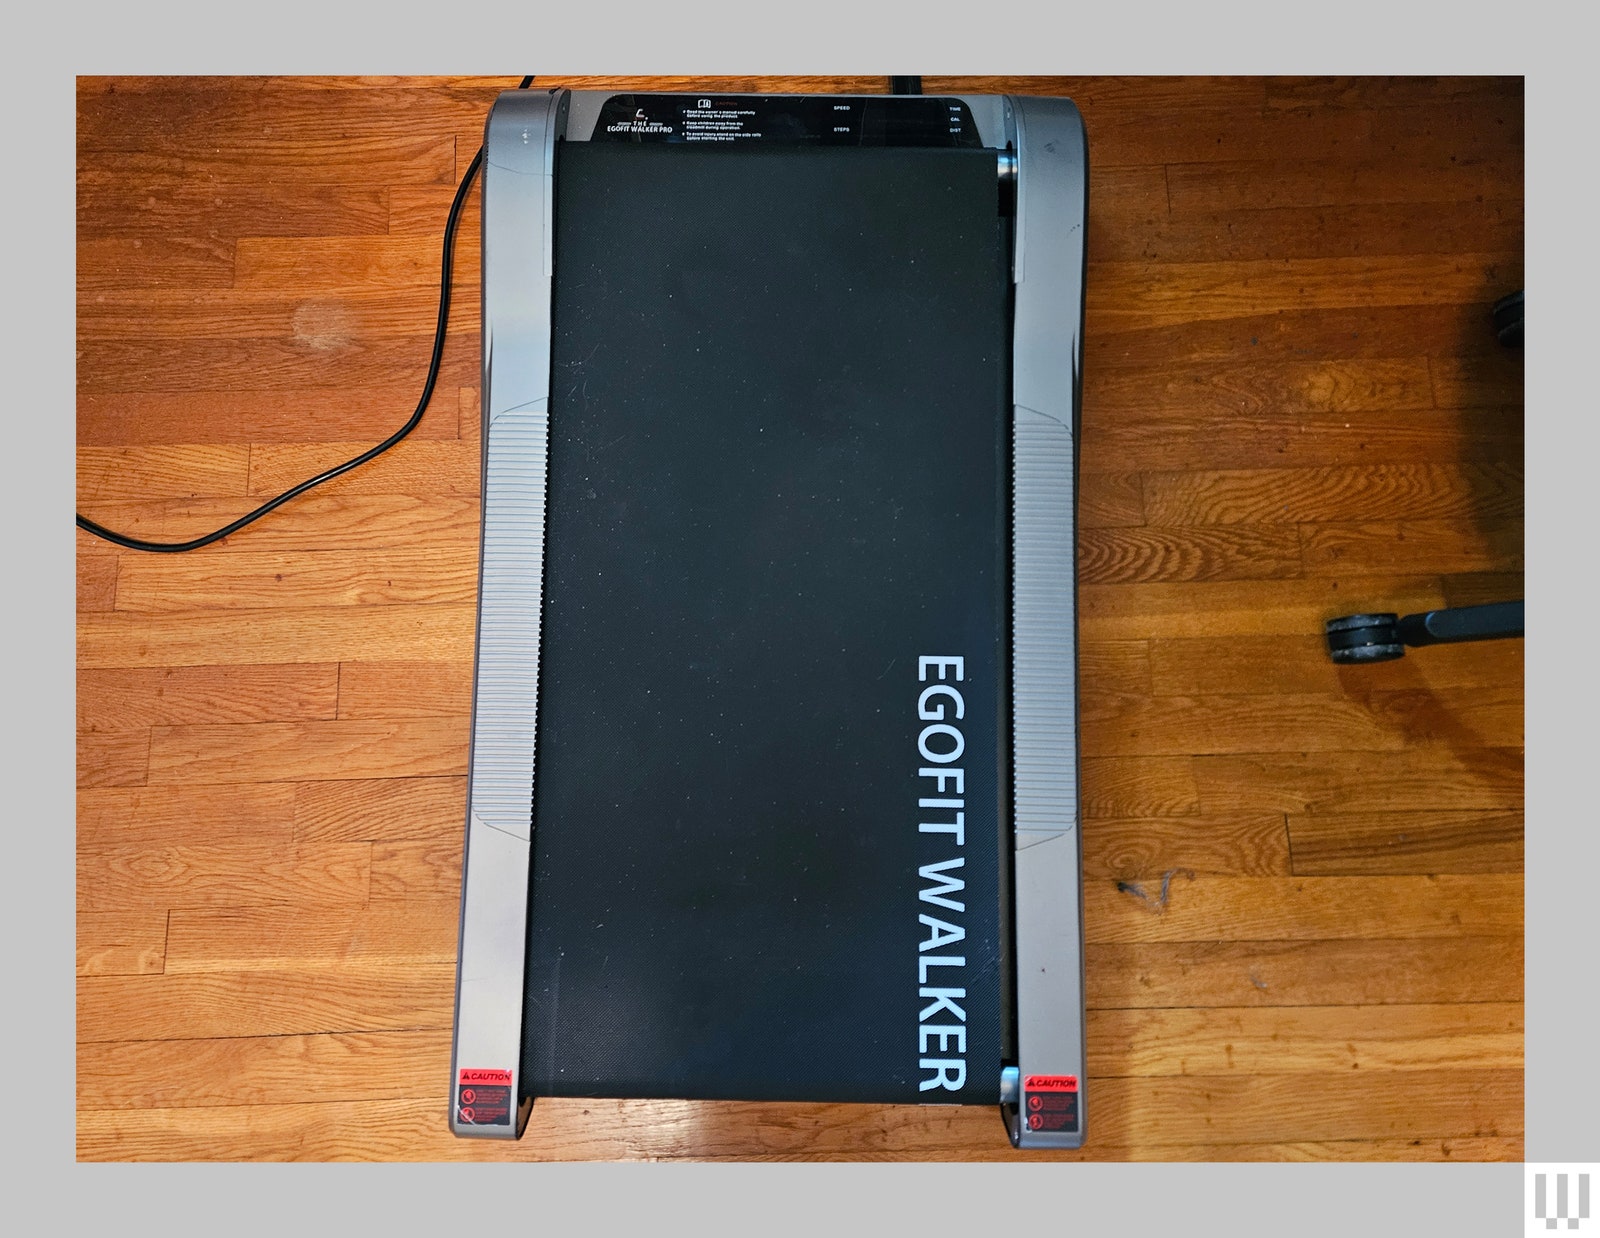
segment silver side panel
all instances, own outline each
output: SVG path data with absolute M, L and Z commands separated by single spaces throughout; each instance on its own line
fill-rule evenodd
M 548 421 L 554 148 L 560 125 L 562 96 L 524 90 L 501 95 L 488 118 L 482 174 L 483 508 L 476 662 L 451 1089 L 451 1128 L 458 1136 L 514 1138 L 522 1132 L 531 1106 L 518 1104 L 538 682 Z M 457 1083 L 461 1069 L 511 1071 L 511 1122 L 491 1125 L 464 1123 L 457 1101 Z
M 1019 1147 L 1079 1147 L 1084 1139 L 1084 1002 L 1077 720 L 1075 548 L 1076 410 L 1079 393 L 1088 156 L 1083 125 L 1074 104 L 1065 99 L 1012 97 L 1011 104 L 1018 155 L 1015 259 L 1013 509 L 1013 763 L 1018 1043 L 1022 1106 L 1007 1116 Z M 1029 1078 L 1077 1080 L 1077 1126 L 1064 1130 L 1032 1129 L 1028 1118 Z

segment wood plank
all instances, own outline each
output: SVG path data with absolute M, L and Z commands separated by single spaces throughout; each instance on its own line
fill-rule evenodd
M 287 852 L 293 837 L 294 788 L 288 784 L 269 783 L 221 786 L 179 784 L 166 786 L 80 790 L 77 797 L 77 854 L 114 849 L 230 845 L 243 841 L 276 847 Z
M 1386 521 L 1349 524 L 1310 524 L 1299 526 L 1305 572 L 1313 575 L 1368 574 L 1379 571 L 1461 573 L 1480 571 L 1521 571 L 1524 564 L 1524 526 L 1522 519 Z
M 1077 493 L 1079 530 L 1119 528 L 1143 524 L 1144 518 L 1140 479 L 1138 473 L 1084 473 L 1079 475 Z
M 978 1106 L 948 1106 L 934 1114 L 919 1106 L 780 1105 L 730 1102 L 554 1100 L 537 1106 L 523 1140 L 496 1145 L 452 1138 L 440 1117 L 443 1097 L 425 1099 L 156 1109 L 79 1115 L 80 1159 L 158 1159 L 367 1160 L 418 1156 L 428 1159 L 659 1159 L 749 1155 L 859 1156 L 864 1129 L 878 1155 L 946 1159 L 995 1144 L 993 1113 Z M 1168 1147 L 1254 1139 L 1282 1142 L 1389 1138 L 1497 1138 L 1521 1133 L 1523 1101 L 1522 1072 L 1497 1069 L 1476 1074 L 1445 1070 L 1269 1076 L 1200 1076 L 1105 1080 L 1099 1087 L 1100 1138 L 1111 1146 Z M 1060 1161 L 1061 1152 L 1037 1158 Z M 1009 1161 L 1018 1157 L 1000 1142 Z
M 1308 813 L 1504 809 L 1521 810 L 1524 799 L 1524 759 L 1521 749 L 1458 749 L 1439 745 L 1392 752 L 1196 756 L 1191 761 L 1200 804 L 1206 812 L 1269 811 Z
M 475 498 L 442 496 L 430 499 L 399 495 L 345 495 L 338 492 L 341 478 L 330 481 L 324 489 L 296 499 L 231 536 L 195 552 L 186 562 L 216 561 L 242 543 L 252 551 L 319 552 L 425 544 L 444 550 L 452 547 L 475 555 L 478 542 L 480 506 Z M 93 504 L 82 513 L 116 532 L 159 541 L 188 540 L 227 525 L 260 505 L 253 499 Z M 106 544 L 80 531 L 80 546 Z
M 433 498 L 444 496 L 477 496 L 481 488 L 482 452 L 476 443 L 408 438 L 387 452 L 337 480 L 342 495 L 402 494 Z M 371 442 L 342 444 L 258 444 L 251 449 L 249 493 L 265 498 L 281 493 L 300 481 L 364 452 L 372 446 Z
M 1096 163 L 1090 170 L 1090 191 L 1095 207 L 1088 220 L 1087 255 L 1091 265 L 1103 260 L 1129 259 L 1124 250 L 1127 235 L 1141 236 L 1160 226 L 1167 216 L 1165 168 L 1158 166 L 1127 166 L 1103 167 Z
M 424 841 L 385 841 L 372 843 L 372 899 L 375 905 L 394 901 L 405 902 L 459 899 L 462 888 L 463 837 L 461 831 L 451 831 L 450 836 Z
M 1164 409 L 1153 411 L 1119 411 L 1113 418 L 1085 420 L 1082 451 L 1086 467 L 1130 466 L 1149 471 L 1165 471 L 1348 466 L 1393 466 L 1482 463 L 1520 466 L 1525 456 L 1520 413 L 1508 419 L 1503 409 L 1464 411 L 1420 409 L 1387 419 L 1336 412 L 1281 412 L 1269 409 L 1230 413 L 1216 408 L 1198 412 Z
M 343 661 L 360 659 L 409 660 L 428 658 L 470 659 L 475 635 L 475 607 L 466 604 L 408 605 L 374 607 L 336 607 L 301 610 L 171 612 L 159 614 L 122 613 L 80 616 L 78 628 L 78 663 L 80 667 L 164 666 Z
M 311 1100 L 322 1102 L 429 1096 L 437 1091 L 437 1079 L 449 1077 L 450 1035 L 447 1029 L 431 1030 L 167 1041 L 89 1043 L 80 1047 L 77 1057 L 77 1093 L 79 1110 L 285 1104 Z
M 1106 529 L 1080 528 L 1078 536 L 1078 573 L 1081 582 L 1102 584 L 1160 581 L 1291 579 L 1302 575 L 1301 543 L 1297 532 L 1280 526 L 1197 527 L 1151 527 Z
M 78 447 L 77 454 L 76 492 L 79 505 L 101 502 L 245 495 L 250 449 L 246 444 L 191 444 L 138 447 Z
M 1336 580 L 1322 579 L 1258 582 L 1162 582 L 1119 585 L 1086 584 L 1079 591 L 1080 636 L 1084 641 L 1249 636 L 1321 636 L 1326 619 L 1372 609 L 1381 598 L 1385 609 L 1405 614 L 1444 605 L 1444 593 L 1439 577 L 1374 576 Z
M 1432 408 L 1433 388 L 1426 358 L 1400 358 L 1279 361 L 1236 357 L 1232 361 L 1183 365 L 1134 363 L 1085 369 L 1083 402 L 1094 420 L 1118 420 L 1123 412 L 1220 415 L 1319 412 L 1381 412 L 1391 415 L 1401 410 Z M 1096 468 L 1126 468 L 1122 462 L 1107 460 Z
M 1524 743 L 1524 694 L 1521 684 L 1499 687 L 1477 687 L 1462 689 L 1433 689 L 1373 690 L 1369 699 L 1373 715 L 1414 745 L 1443 743 L 1459 748 L 1514 748 Z
M 79 732 L 147 729 L 156 725 L 326 719 L 335 717 L 338 687 L 338 667 L 333 663 L 263 666 L 252 665 L 82 669 L 77 673 L 77 725 Z
M 1352 668 L 1348 680 L 1355 694 L 1326 695 L 1279 692 L 1230 695 L 1166 696 L 1080 691 L 1081 749 L 1087 757 L 1229 753 L 1314 752 L 1379 752 L 1441 743 L 1470 748 L 1513 748 L 1523 744 L 1524 697 L 1520 685 L 1443 689 L 1364 690 Z
M 1441 254 L 1362 255 L 1353 257 L 1269 258 L 1215 262 L 1101 262 L 1086 280 L 1086 317 L 1115 331 L 1288 311 L 1364 308 L 1377 305 L 1483 304 L 1520 285 L 1520 255 L 1508 254 L 1466 255 L 1456 252 Z M 237 262 L 241 272 L 245 269 L 247 241 L 240 241 Z M 1169 169 L 1170 177 L 1188 169 Z
M 1392 164 L 1403 158 L 1453 170 L 1454 166 L 1488 159 L 1509 160 L 1521 157 L 1524 142 L 1523 107 L 1520 97 L 1490 95 L 1429 102 L 1427 106 L 1327 107 L 1254 106 L 1209 100 L 1185 105 L 1140 101 L 1114 109 L 1097 109 L 1089 119 L 1095 160 L 1108 164 L 1190 164 L 1223 161 L 1281 160 L 1286 153 L 1360 165 Z
M 961 1152 L 961 1159 L 980 1162 L 1025 1160 L 1039 1161 L 1263 1163 L 1386 1162 L 1516 1162 L 1524 1160 L 1525 1141 L 1521 1135 L 1487 1137 L 1302 1141 L 1273 1143 L 1193 1144 L 1149 1148 L 1125 1145 L 1108 1146 L 1097 1142 L 1089 1149 L 1072 1152 L 1019 1152 L 1013 1149 L 975 1148 Z M 812 1161 L 886 1162 L 910 1159 L 903 1155 L 859 1151 L 847 1154 L 741 1154 L 737 1156 L 682 1158 L 686 1161 L 716 1163 L 727 1161 L 787 1162 Z
M 1085 940 L 1099 942 L 1241 940 L 1306 940 L 1517 935 L 1523 929 L 1523 884 L 1521 876 L 1499 874 L 1363 877 L 1239 877 L 1180 873 L 1157 882 L 1086 881 L 1084 889 Z
M 429 237 L 398 236 L 289 238 L 271 237 L 244 237 L 235 245 L 235 283 L 242 288 L 289 290 L 298 296 L 417 286 L 437 291 L 441 276 L 441 246 L 439 234 Z M 479 282 L 478 248 L 457 244 L 453 278 L 466 288 Z
M 463 440 L 474 444 L 481 454 L 483 411 L 480 388 L 475 387 L 461 387 L 456 390 L 456 420 L 459 436 Z M 436 396 L 442 404 L 443 399 Z
M 1325 158 L 1285 158 L 1181 164 L 1168 167 L 1170 209 L 1175 216 L 1233 210 L 1378 204 L 1414 204 L 1421 208 L 1432 204 L 1523 198 L 1523 159 L 1517 155 L 1451 164 L 1445 155 L 1424 162 L 1411 158 L 1353 161 Z
M 232 241 L 211 237 L 177 234 L 165 234 L 151 237 L 79 237 L 76 244 L 76 287 L 80 296 L 97 291 L 128 288 L 231 287 L 235 277 L 235 247 Z M 78 371 L 80 384 L 84 376 L 85 360 L 80 356 Z
M 1399 750 L 1407 745 L 1408 737 L 1396 713 L 1409 703 L 1399 699 L 1388 713 L 1381 713 L 1358 701 L 1333 695 L 1281 694 L 1146 697 L 1124 694 L 1080 692 L 1080 750 L 1087 757 L 1180 756 L 1185 754 Z
M 434 88 L 443 83 L 470 80 L 419 76 L 402 78 L 365 75 L 272 77 L 252 75 L 208 76 L 177 79 L 169 75 L 127 75 L 80 75 L 75 80 L 77 98 L 80 106 L 87 100 L 102 94 L 133 96 L 148 92 L 160 94 L 179 89 L 188 94 L 215 93 L 225 94 L 243 89 L 259 97 L 300 90 L 340 88 L 364 91 L 379 83 L 394 85 L 408 84 L 419 89 Z
M 463 718 L 174 726 L 156 727 L 150 734 L 150 780 L 154 783 L 224 783 L 465 774 L 469 727 Z
M 384 973 L 415 967 L 456 965 L 460 908 L 458 888 L 448 898 L 378 903 L 363 907 L 319 907 L 313 916 L 298 906 L 285 904 L 242 907 L 176 908 L 170 914 L 166 955 L 166 974 L 265 972 L 295 974 L 332 970 L 349 976 L 361 971 Z
M 443 838 L 448 830 L 465 830 L 466 782 L 464 777 L 408 778 L 313 782 L 297 785 L 294 797 L 294 830 L 296 839 L 311 841 L 422 841 Z
M 1468 356 L 1445 356 L 1430 359 L 1430 371 L 1435 405 L 1442 408 L 1521 408 L 1524 397 L 1524 373 L 1521 349 L 1505 349 L 1500 352 Z M 1519 271 L 1501 279 L 1499 285 L 1504 295 L 1523 287 Z
M 93 152 L 93 165 L 104 173 L 128 181 L 167 176 L 204 176 L 209 184 L 259 184 L 264 179 L 299 190 L 302 186 L 455 183 L 455 140 L 424 133 L 414 137 L 392 134 L 373 136 L 361 134 L 325 136 L 320 140 L 289 144 L 241 138 L 222 151 L 175 136 L 149 148 Z
M 1355 1071 L 1315 1075 L 1188 1076 L 1103 1081 L 1100 1091 L 1101 1138 L 1153 1145 L 1236 1139 L 1278 1140 L 1515 1134 L 1523 1129 L 1523 1074 L 1519 1070 Z
M 1151 524 L 1341 523 L 1371 521 L 1464 518 L 1499 520 L 1521 518 L 1523 499 L 1523 473 L 1519 465 L 1478 463 L 1459 465 L 1375 465 L 1317 469 L 1272 469 L 1147 473 L 1144 479 L 1146 516 Z
M 121 1040 L 185 1040 L 240 1036 L 270 1036 L 359 1030 L 367 1032 L 450 1027 L 453 1009 L 455 966 L 453 962 L 346 972 L 336 969 L 284 972 L 260 971 L 127 977 L 83 977 L 77 983 L 77 1043 Z
M 77 788 L 142 786 L 147 779 L 151 737 L 148 728 L 103 732 L 86 732 L 78 735 L 76 744 Z
M 1352 76 L 1330 77 L 1300 76 L 1272 76 L 1265 78 L 1266 106 L 1276 108 L 1347 107 L 1391 109 L 1396 107 L 1479 98 L 1520 102 L 1524 95 L 1524 79 L 1520 76 L 1442 76 L 1406 75 L 1402 76 Z
M 1268 1006 L 1372 1006 L 1394 1004 L 1521 1002 L 1524 990 L 1523 945 L 1520 933 L 1514 937 L 1420 938 L 1385 940 L 1152 942 L 1088 944 L 1085 951 L 1087 1003 L 1090 1009 Z
M 1192 757 L 1140 757 L 1084 758 L 1080 764 L 1080 793 L 1083 815 L 1118 818 L 1139 817 L 1184 816 L 1199 813 L 1198 791 L 1193 775 Z
M 1418 106 L 1382 106 L 1368 111 L 1374 120 L 1368 154 L 1386 159 L 1411 158 L 1429 162 L 1441 156 L 1461 162 L 1477 159 L 1512 158 L 1523 154 L 1525 145 L 1524 100 L 1520 94 L 1465 96 L 1441 102 L 1433 100 Z
M 395 373 L 367 387 L 345 388 L 319 383 L 292 392 L 257 390 L 241 385 L 235 389 L 186 392 L 79 392 L 77 400 L 77 442 L 81 447 L 165 444 L 303 442 L 310 432 L 326 435 L 329 440 L 362 442 L 370 446 L 390 436 L 407 421 L 419 400 L 426 353 L 418 371 L 415 361 L 399 373 L 417 373 L 415 382 L 397 382 Z M 456 400 L 437 395 L 410 437 L 417 438 L 456 438 L 458 433 Z M 219 374 L 212 381 L 220 386 Z
M 80 293 L 77 304 L 78 341 L 113 341 L 131 336 L 147 340 L 290 340 L 313 351 L 331 352 L 368 339 L 394 337 L 417 339 L 436 330 L 439 300 L 437 280 L 433 286 L 421 284 L 362 292 L 351 290 L 333 294 L 307 295 L 297 290 L 246 286 L 221 289 L 122 287 L 100 287 Z M 475 300 L 453 296 L 447 338 L 450 348 L 476 347 L 480 320 Z M 469 239 L 458 232 L 457 246 L 465 246 Z
M 1429 204 L 1425 211 L 1412 204 L 1369 203 L 1226 210 L 1168 218 L 1165 171 L 1161 168 L 1115 168 L 1102 174 L 1091 168 L 1089 255 L 1091 282 L 1101 262 L 1160 263 L 1299 261 L 1429 255 L 1516 253 L 1522 248 L 1525 225 L 1521 199 L 1476 200 Z M 1111 185 L 1112 209 L 1107 219 L 1105 183 L 1111 175 L 1154 174 L 1154 182 L 1135 186 Z M 1387 292 L 1368 288 L 1368 297 L 1385 297 Z
M 167 927 L 167 913 L 163 908 L 110 912 L 77 911 L 76 974 L 80 976 L 153 974 L 163 972 Z
M 115 340 L 85 340 L 78 345 L 77 390 L 82 395 L 124 395 L 130 393 L 216 393 L 232 387 L 279 393 L 279 400 L 293 404 L 300 389 L 394 386 L 398 380 L 414 376 L 412 388 L 392 403 L 386 422 L 391 432 L 410 416 L 422 389 L 433 342 L 433 331 L 409 337 L 335 338 L 327 333 L 310 342 L 274 337 L 247 339 L 172 339 L 121 337 Z M 477 348 L 464 345 L 444 352 L 438 380 L 448 388 L 475 380 L 479 370 Z M 305 439 L 310 424 L 301 415 L 294 438 Z M 184 439 L 193 436 L 186 425 Z
M 1156 640 L 1149 642 L 1150 691 L 1156 696 L 1228 693 L 1321 693 L 1364 694 L 1375 691 L 1421 688 L 1439 689 L 1522 686 L 1524 679 L 1523 643 L 1508 641 L 1430 647 L 1425 655 L 1356 667 L 1335 665 L 1330 659 L 1322 635 L 1264 636 Z M 1359 604 L 1388 610 L 1389 598 L 1376 593 L 1362 604 L 1351 598 L 1352 610 Z
M 1291 814 L 1287 818 L 1295 875 L 1370 875 L 1464 873 L 1519 873 L 1523 871 L 1524 822 L 1522 812 L 1373 812 L 1348 814 Z
M 340 668 L 339 718 L 368 719 L 442 716 L 467 718 L 471 716 L 474 667 L 471 661 L 447 662 L 426 661 L 380 662 L 347 662 Z
M 1086 816 L 1082 823 L 1082 871 L 1085 878 L 1137 880 L 1153 877 L 1157 883 L 1166 871 L 1184 869 L 1200 874 L 1287 875 L 1291 873 L 1289 837 L 1281 813 L 1255 813 L 1212 816 L 1113 818 Z
M 213 180 L 199 180 L 182 172 L 132 177 L 111 173 L 80 164 L 76 179 L 76 214 L 78 234 L 158 237 L 190 233 L 234 239 L 242 235 L 316 236 L 377 234 L 386 231 L 389 214 L 388 191 L 380 187 L 327 185 L 293 187 L 268 183 L 229 183 Z M 442 233 L 443 216 L 436 231 Z
M 1445 604 L 1451 607 L 1459 607 L 1498 603 L 1524 599 L 1526 585 L 1524 573 L 1519 571 L 1451 574 L 1442 577 Z M 1488 648 L 1487 644 L 1480 643 L 1468 646 L 1478 652 Z
M 368 844 L 305 844 L 288 851 L 278 845 L 242 843 L 228 845 L 106 848 L 79 855 L 77 869 L 78 907 L 91 911 L 129 911 L 152 907 L 245 906 L 288 902 L 307 915 L 310 908 L 365 903 L 370 886 L 371 852 Z
M 1148 694 L 1151 688 L 1148 642 L 1135 640 L 1080 643 L 1077 652 L 1078 679 L 1083 690 L 1101 692 Z
M 1263 1075 L 1363 1071 L 1523 1069 L 1523 1004 L 1511 1002 L 1444 1005 L 1316 1006 L 1209 1009 L 1120 1009 L 1088 1013 L 1087 1074 L 1091 1080 L 1172 1075 Z
M 1106 368 L 1126 367 L 1260 365 L 1305 364 L 1310 357 L 1325 361 L 1374 363 L 1430 357 L 1465 357 L 1488 360 L 1490 355 L 1505 352 L 1493 329 L 1492 305 L 1500 296 L 1500 289 L 1486 289 L 1482 301 L 1417 305 L 1364 304 L 1241 314 L 1236 316 L 1129 325 L 1117 330 L 1100 323 L 1084 342 L 1086 378 Z M 1386 428 L 1384 417 L 1365 418 L 1375 432 Z M 1270 402 L 1252 412 L 1267 418 L 1277 411 Z M 1414 386 L 1409 382 L 1395 390 L 1409 394 Z M 1430 370 L 1429 392 L 1436 386 Z M 1099 420 L 1090 416 L 1086 428 Z
M 321 150 L 330 158 L 330 138 L 393 145 L 429 135 L 436 140 L 476 130 L 479 134 L 495 94 L 492 89 L 458 90 L 441 83 L 432 87 L 370 85 L 360 91 L 306 87 L 294 90 L 195 92 L 176 82 L 177 89 L 116 94 L 79 94 L 77 118 L 77 145 L 80 156 L 151 150 L 196 150 L 196 162 L 204 164 L 216 149 L 240 146 L 257 154 L 264 166 L 291 167 L 306 161 L 308 153 Z M 382 184 L 392 172 L 375 170 L 374 179 Z
M 453 185 L 398 185 L 388 191 L 387 235 L 399 237 L 428 237 L 441 240 L 455 191 Z
M 229 554 L 172 561 L 153 556 L 128 560 L 118 581 L 118 611 L 165 612 L 203 609 L 244 610 L 436 603 L 477 603 L 477 558 L 468 544 L 447 548 L 425 545 L 353 550 L 261 551 L 253 548 L 234 550 Z
M 84 1113 L 77 1124 L 77 1155 L 79 1160 L 231 1160 L 249 1157 L 248 1148 L 263 1147 L 265 1160 L 369 1160 L 425 1158 L 440 1161 L 589 1159 L 626 1160 L 628 1150 L 602 1143 L 593 1131 L 577 1134 L 571 1144 L 545 1132 L 535 1144 L 456 1140 L 441 1145 L 429 1121 L 437 1121 L 437 1101 L 397 1100 L 234 1109 L 179 1109 Z M 757 1143 L 737 1153 L 672 1158 L 690 1162 L 876 1162 L 909 1160 L 1018 1161 L 1057 1163 L 1066 1161 L 1209 1162 L 1522 1161 L 1524 1141 L 1520 1135 L 1144 1146 L 1095 1144 L 1085 1151 L 1020 1151 L 986 1142 L 975 1131 L 972 1144 L 906 1148 L 767 1152 Z M 655 1112 L 608 1111 L 603 1118 L 622 1124 L 658 1120 Z M 834 1117 L 807 1109 L 800 1116 L 820 1122 Z M 839 1114 L 839 1120 L 861 1122 L 861 1115 Z
M 104 612 L 114 609 L 119 555 L 78 553 L 76 564 L 76 611 L 81 612 Z
M 1216 101 L 1209 97 L 1202 102 L 1181 104 L 1141 100 L 1116 108 L 1097 107 L 1084 118 L 1090 131 L 1094 166 L 1189 164 L 1197 162 L 1255 160 L 1279 157 L 1284 149 L 1355 157 L 1373 138 L 1374 116 L 1357 110 L 1264 109 L 1259 98 L 1252 102 Z

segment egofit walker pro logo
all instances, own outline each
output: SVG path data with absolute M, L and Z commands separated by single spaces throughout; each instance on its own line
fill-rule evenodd
M 1527 1164 L 1525 1168 L 1525 1234 L 1531 1236 L 1553 1231 L 1600 1232 L 1600 1225 L 1591 1224 L 1591 1181 L 1595 1167 L 1591 1164 Z

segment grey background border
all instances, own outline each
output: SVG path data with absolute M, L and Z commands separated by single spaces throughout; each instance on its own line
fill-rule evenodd
M 6 1037 L 16 1068 L 12 1122 L 16 1180 L 63 1190 L 73 1218 L 131 1221 L 149 1209 L 169 1233 L 223 1223 L 246 1232 L 408 1220 L 410 1230 L 454 1225 L 465 1188 L 482 1215 L 532 1227 L 573 1221 L 607 1230 L 633 1223 L 796 1233 L 841 1216 L 858 1228 L 913 1224 L 956 1234 L 1024 1221 L 1101 1235 L 1210 1227 L 1235 1234 L 1514 1233 L 1523 1173 L 1518 1166 L 1233 1165 L 404 1167 L 263 1169 L 74 1166 L 70 1082 L 73 1078 L 73 546 L 65 510 L 72 491 L 74 74 L 120 72 L 247 73 L 602 73 L 1527 73 L 1527 271 L 1537 288 L 1528 373 L 1528 676 L 1527 1151 L 1533 1160 L 1596 1161 L 1594 899 L 1587 887 L 1600 852 L 1588 790 L 1596 652 L 1577 615 L 1594 521 L 1585 471 L 1596 439 L 1594 400 L 1580 368 L 1590 358 L 1595 231 L 1590 221 L 1592 74 L 1578 22 L 1562 21 L 1554 5 L 1349 3 L 1301 9 L 1274 3 L 986 10 L 943 3 L 873 11 L 836 0 L 773 9 L 717 0 L 692 6 L 393 5 L 358 13 L 304 0 L 285 0 L 228 18 L 216 4 L 33 6 L 11 19 L 5 94 L 13 127 L 11 262 L 23 277 L 7 299 L 8 361 L 22 388 L 10 406 L 4 515 L 26 573 L 6 620 L 16 650 L 6 670 L 11 844 L 5 917 L 27 989 L 11 1001 Z M 294 1175 L 293 1190 L 263 1190 L 262 1174 Z

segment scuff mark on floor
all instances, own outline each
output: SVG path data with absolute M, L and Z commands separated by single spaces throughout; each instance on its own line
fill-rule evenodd
M 1152 896 L 1138 883 L 1119 880 L 1116 887 L 1121 892 L 1132 895 L 1144 903 L 1157 914 L 1163 914 L 1168 903 L 1171 883 L 1174 876 L 1181 875 L 1190 880 L 1195 878 L 1195 871 L 1185 868 L 1174 868 L 1163 872 L 1159 895 Z

